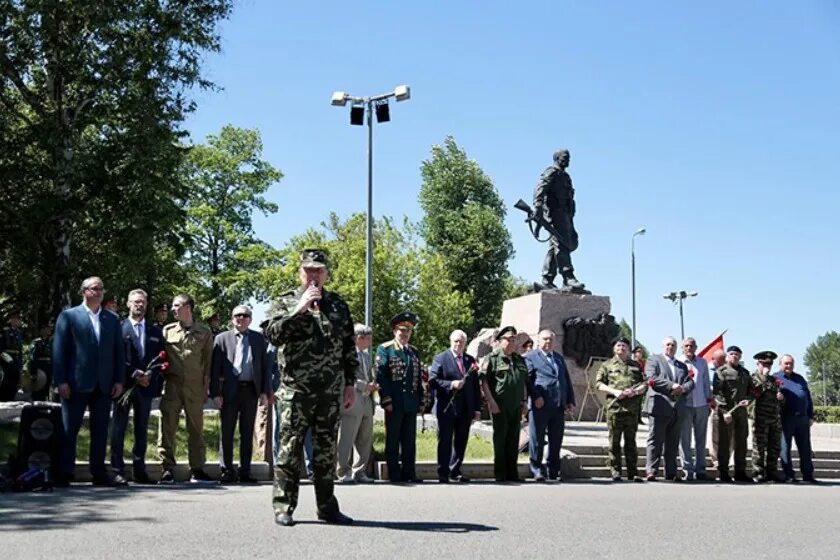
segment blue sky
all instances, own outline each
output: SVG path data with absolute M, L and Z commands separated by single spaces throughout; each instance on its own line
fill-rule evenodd
M 450 134 L 489 175 L 509 207 L 520 197 L 530 200 L 535 182 L 557 148 L 571 149 L 581 246 L 572 257 L 580 279 L 596 294 L 610 296 L 614 315 L 630 320 L 630 238 L 637 227 L 646 226 L 648 234 L 637 239 L 637 337 L 656 351 L 664 335 L 679 335 L 678 310 L 661 295 L 676 289 L 700 292 L 685 304 L 686 332 L 702 345 L 727 328 L 726 342 L 740 345 L 748 357 L 764 348 L 795 355 L 799 371 L 805 347 L 819 335 L 838 328 L 840 272 L 837 259 L 840 170 L 840 8 L 835 2 L 476 2 L 341 2 L 285 3 L 253 0 L 240 3 L 222 29 L 223 53 L 206 57 L 207 74 L 225 91 L 198 94 L 199 108 L 187 124 L 196 142 L 227 124 L 261 130 L 266 157 L 286 175 L 269 193 L 279 205 L 278 214 L 256 220 L 257 235 L 278 246 L 334 211 L 343 216 L 366 208 L 366 129 L 349 125 L 348 110 L 329 106 L 330 94 L 337 89 L 361 95 L 384 93 L 403 83 L 412 86 L 412 100 L 391 106 L 391 122 L 374 128 L 374 214 L 421 218 L 417 197 L 421 181 L 419 169 L 431 146 Z M 517 210 L 509 210 L 506 220 L 516 252 L 510 271 L 529 280 L 537 280 L 546 246 L 533 241 Z

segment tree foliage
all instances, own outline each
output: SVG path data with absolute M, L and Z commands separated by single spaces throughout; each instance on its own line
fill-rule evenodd
M 482 327 L 498 325 L 503 300 L 508 292 L 515 289 L 506 264 L 513 254 L 510 236 L 504 224 L 505 207 L 492 182 L 475 161 L 469 158 L 450 135 L 442 145 L 433 145 L 430 158 L 422 163 L 421 168 L 423 182 L 418 199 L 425 214 L 421 224 L 421 231 L 428 248 L 438 253 L 444 259 L 447 276 L 454 284 L 457 290 L 467 295 L 472 321 L 465 329 L 470 334 L 474 334 Z
M 805 352 L 803 361 L 809 372 L 809 385 L 815 403 L 820 403 L 825 406 L 840 405 L 840 333 L 833 330 L 819 337 L 814 342 L 808 346 Z
M 4 271 L 0 295 L 26 306 L 29 317 L 52 316 L 70 300 L 70 293 L 82 277 L 93 274 L 105 275 L 107 284 L 121 290 L 140 282 L 153 289 L 179 282 L 164 258 L 178 257 L 185 248 L 178 232 L 185 216 L 180 204 L 187 198 L 177 172 L 184 156 L 182 122 L 195 106 L 190 94 L 196 88 L 213 87 L 201 74 L 202 54 L 220 49 L 216 25 L 230 14 L 231 0 L 105 2 L 90 0 L 0 0 L 0 235 L 0 264 Z
M 399 312 L 408 310 L 417 314 L 420 320 L 411 342 L 417 346 L 424 361 L 429 361 L 433 355 L 447 347 L 450 332 L 465 325 L 470 318 L 466 295 L 459 292 L 446 273 L 446 264 L 441 256 L 420 246 L 415 231 L 417 227 L 406 221 L 399 230 L 388 217 L 374 222 L 374 252 L 373 317 L 374 341 L 379 344 L 391 338 L 390 319 Z M 303 249 L 317 247 L 327 251 L 330 262 L 330 278 L 326 289 L 337 291 L 348 303 L 355 322 L 362 322 L 364 317 L 365 259 L 365 218 L 363 214 L 356 214 L 343 221 L 333 212 L 319 229 L 311 229 L 291 239 L 282 252 L 287 263 L 262 277 L 267 289 L 275 299 L 280 293 L 298 288 L 299 254 Z
M 196 298 L 198 305 L 206 311 L 216 311 L 223 317 L 236 305 L 252 299 L 265 300 L 267 295 L 260 287 L 259 278 L 263 269 L 280 263 L 280 253 L 254 236 L 252 217 L 255 210 L 267 215 L 277 212 L 277 205 L 267 200 L 265 196 L 270 186 L 281 179 L 282 173 L 261 158 L 263 146 L 258 131 L 237 128 L 227 125 L 216 135 L 208 136 L 206 144 L 193 147 L 187 156 L 184 167 L 184 180 L 190 195 L 187 203 L 186 250 L 184 261 L 189 282 L 184 288 Z

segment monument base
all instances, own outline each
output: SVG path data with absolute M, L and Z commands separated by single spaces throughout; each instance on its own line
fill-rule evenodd
M 566 335 L 564 325 L 567 320 L 575 318 L 586 320 L 594 320 L 610 313 L 610 299 L 606 296 L 575 294 L 557 290 L 544 290 L 540 292 L 506 300 L 503 305 L 501 326 L 512 325 L 519 331 L 527 333 L 534 340 L 536 349 L 538 342 L 538 332 L 543 329 L 550 329 L 556 333 L 555 350 L 562 354 Z M 589 384 L 594 380 L 595 371 L 591 371 L 591 378 L 587 375 L 585 362 L 582 366 L 567 357 L 565 362 L 571 378 L 578 408 L 573 415 L 575 420 L 596 420 L 602 399 Z M 609 354 L 594 357 L 610 358 Z

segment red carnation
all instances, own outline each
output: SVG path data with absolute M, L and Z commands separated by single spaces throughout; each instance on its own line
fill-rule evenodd
M 689 368 L 688 373 L 688 377 L 693 380 L 695 377 L 695 372 L 693 368 Z
M 162 372 L 168 370 L 170 364 L 168 363 L 170 362 L 166 362 L 162 363 L 160 368 Z
M 647 382 L 648 386 L 652 388 L 655 386 L 655 381 L 653 378 L 649 378 Z
M 167 355 L 165 350 L 161 350 L 159 354 L 158 355 L 159 359 L 164 360 L 167 358 Z
M 783 385 L 783 381 L 780 379 L 775 379 L 774 382 L 777 387 L 782 387 Z

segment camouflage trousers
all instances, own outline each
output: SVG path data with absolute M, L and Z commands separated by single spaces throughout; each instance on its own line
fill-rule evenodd
M 636 435 L 638 424 L 638 414 L 626 412 L 613 413 L 607 411 L 607 421 L 609 442 L 607 466 L 611 469 L 611 476 L 620 476 L 622 468 L 622 457 L 621 440 L 624 439 L 624 457 L 626 461 L 627 477 L 633 479 L 637 474 L 638 455 L 636 441 Z
M 280 388 L 275 409 L 280 422 L 279 447 L 276 454 L 275 477 L 272 498 L 274 512 L 293 513 L 298 502 L 299 482 L 303 459 L 303 443 L 307 428 L 312 427 L 314 486 L 318 513 L 328 514 L 338 511 L 338 503 L 334 495 L 334 467 L 336 460 L 336 446 L 338 422 L 340 417 L 339 394 L 309 394 Z
M 762 475 L 768 478 L 774 477 L 778 470 L 778 461 L 780 453 L 781 437 L 781 424 L 779 416 L 768 418 L 756 417 L 753 426 L 753 442 L 752 459 L 754 476 Z

